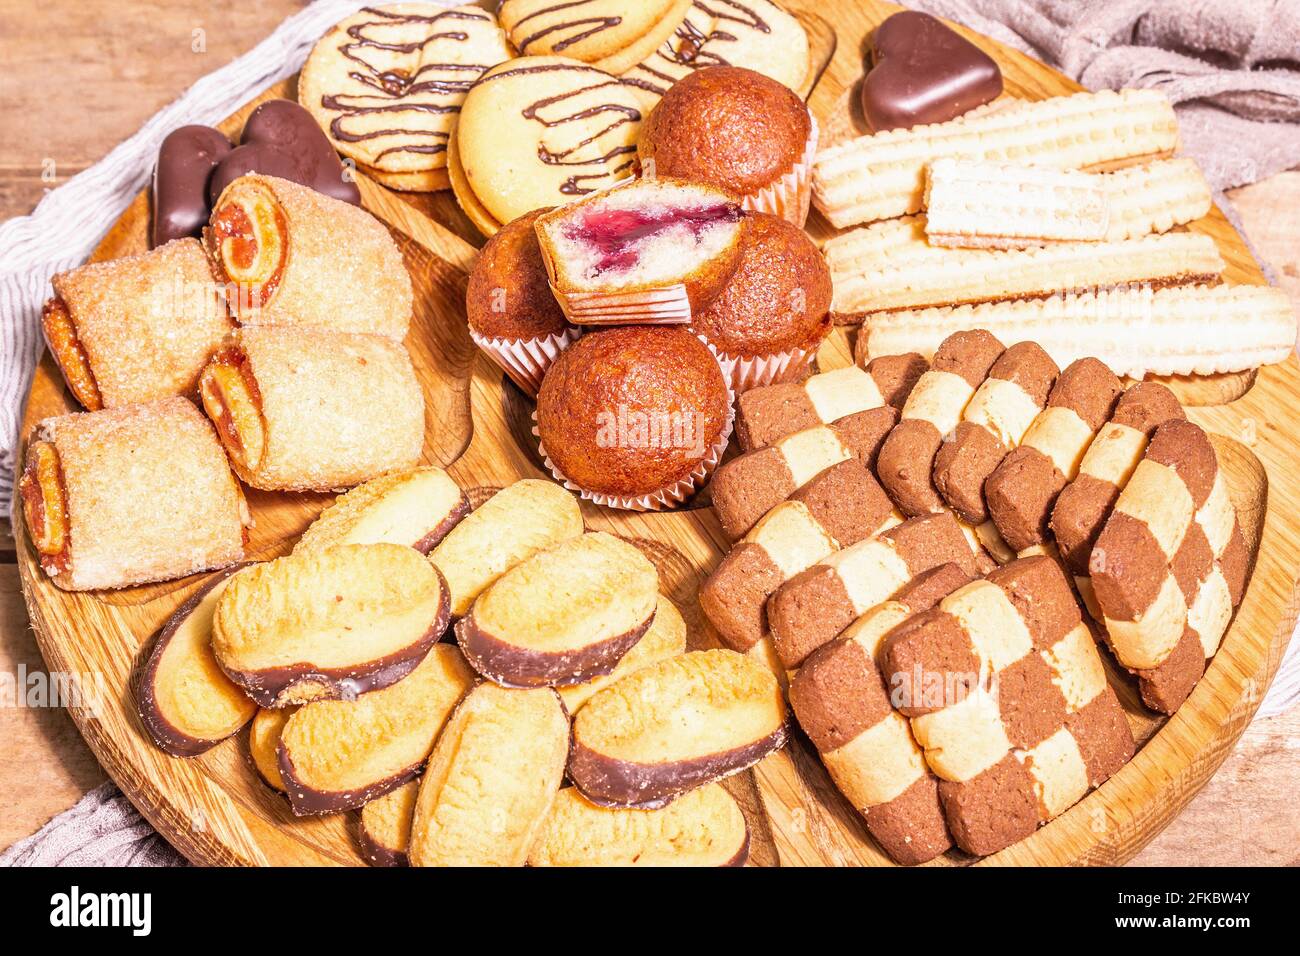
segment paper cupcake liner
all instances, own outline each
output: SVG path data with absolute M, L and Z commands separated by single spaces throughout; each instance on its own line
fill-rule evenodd
M 718 439 L 700 460 L 688 477 L 650 494 L 635 496 L 614 496 L 586 490 L 568 479 L 550 458 L 540 437 L 535 409 L 532 414 L 532 433 L 538 442 L 538 449 L 545 465 L 555 481 L 584 499 L 605 507 L 641 512 L 668 510 L 676 507 L 686 500 L 715 470 L 725 452 L 733 430 L 735 415 L 734 411 L 735 393 L 728 387 L 727 417 Z
M 568 320 L 577 325 L 668 324 L 685 324 L 691 320 L 691 310 L 685 284 L 678 283 L 673 285 L 649 290 L 622 292 L 562 292 L 551 285 L 551 290 Z
M 561 352 L 578 340 L 582 334 L 582 329 L 573 328 L 542 338 L 527 340 L 514 340 L 502 338 L 487 338 L 470 329 L 471 339 L 526 393 L 535 398 L 545 374 Z
M 777 180 L 752 194 L 742 197 L 742 208 L 778 216 L 801 228 L 806 224 L 810 206 L 812 164 L 816 152 L 819 134 L 817 122 L 809 110 L 811 125 L 810 134 L 803 153 L 792 169 Z
M 816 354 L 816 349 L 798 348 L 768 355 L 752 357 L 734 356 L 719 350 L 702 335 L 698 335 L 701 341 L 710 349 L 728 381 L 730 388 L 737 394 L 781 380 L 789 372 L 807 364 Z

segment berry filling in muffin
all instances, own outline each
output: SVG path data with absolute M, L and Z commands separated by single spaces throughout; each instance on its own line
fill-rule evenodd
M 656 209 L 596 209 L 587 213 L 564 231 L 565 238 L 576 243 L 585 244 L 593 250 L 595 260 L 587 270 L 593 278 L 605 272 L 629 270 L 641 262 L 641 254 L 647 240 L 664 238 L 670 241 L 680 241 L 683 237 L 666 235 L 688 230 L 696 246 L 706 242 L 705 233 L 715 224 L 737 222 L 742 214 L 736 203 L 715 203 L 687 208 L 663 207 Z

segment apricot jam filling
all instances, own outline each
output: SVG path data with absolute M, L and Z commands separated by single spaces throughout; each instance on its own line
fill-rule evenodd
M 102 398 L 85 352 L 65 302 L 57 296 L 45 302 L 42 312 L 42 325 L 45 338 L 69 389 L 78 402 L 87 410 L 94 411 L 102 408 Z
M 42 567 L 51 575 L 66 571 L 69 564 L 69 535 L 66 496 L 58 454 L 50 442 L 38 441 L 30 447 L 18 488 L 29 533 L 40 555 Z
M 216 425 L 221 440 L 237 463 L 250 470 L 257 470 L 265 448 L 265 431 L 261 408 L 261 397 L 246 356 L 238 347 L 227 347 L 218 352 L 203 373 L 200 390 L 205 410 Z
M 281 281 L 288 251 L 288 241 L 285 218 L 279 204 L 270 192 L 256 183 L 238 185 L 227 190 L 224 201 L 215 211 L 205 238 L 214 261 L 218 262 L 225 279 L 237 288 L 228 290 L 228 297 L 235 312 L 242 316 L 269 303 Z

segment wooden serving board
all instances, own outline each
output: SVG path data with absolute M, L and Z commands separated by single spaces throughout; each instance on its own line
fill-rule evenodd
M 1168 823 L 1216 770 L 1253 716 L 1281 659 L 1297 615 L 1297 579 L 1300 571 L 1300 481 L 1300 365 L 1295 357 L 1251 375 L 1174 383 L 1189 403 L 1232 402 L 1191 409 L 1191 417 L 1213 434 L 1256 561 L 1244 602 L 1205 677 L 1175 716 L 1159 720 L 1138 704 L 1131 680 L 1111 671 L 1141 747 L 1136 757 L 1107 783 L 1035 835 L 985 861 L 1006 864 L 1118 864 L 1131 857 Z M 82 693 L 68 708 L 96 756 L 151 823 L 196 864 L 358 865 L 350 813 L 315 819 L 294 819 L 283 798 L 262 784 L 246 758 L 245 732 L 195 759 L 171 758 L 152 747 L 137 717 L 128 684 L 138 651 L 158 625 L 197 586 L 201 577 L 108 593 L 70 594 L 52 587 L 41 571 L 21 519 L 13 522 L 27 606 L 48 668 L 73 681 Z M 478 505 L 496 489 L 524 477 L 545 477 L 528 430 L 531 403 L 473 348 L 462 309 L 466 274 L 480 241 L 447 194 L 403 197 L 362 178 L 363 203 L 392 228 L 407 261 L 418 296 L 408 344 L 424 388 L 427 408 L 424 461 L 446 467 Z M 788 747 L 729 783 L 751 822 L 754 864 L 887 864 L 852 808 L 837 793 L 808 742 L 798 734 Z M 635 514 L 582 505 L 588 527 L 616 532 L 640 544 L 659 566 L 664 591 L 684 610 L 694 647 L 715 642 L 695 599 L 698 583 L 720 561 L 727 543 L 705 502 L 707 491 L 680 513 Z M 897 7 L 869 0 L 790 0 L 811 35 L 820 79 L 809 100 L 824 128 L 846 130 L 855 122 L 850 108 L 870 30 Z M 256 521 L 249 550 L 257 559 L 283 554 L 331 496 L 249 492 Z M 1010 94 L 1032 98 L 1074 92 L 1075 84 L 1016 52 L 962 30 L 1000 61 Z M 1191 227 L 1213 236 L 1228 262 L 1227 280 L 1253 284 L 1265 281 L 1241 239 L 1217 211 Z M 47 354 L 35 376 L 23 422 L 25 436 L 39 419 L 75 408 Z M 105 238 L 93 258 L 106 259 L 145 250 L 149 214 L 147 195 L 140 195 Z M 838 328 L 817 356 L 823 370 L 851 363 L 851 332 Z M 253 102 L 223 124 L 227 133 L 237 133 Z M 831 234 L 829 226 L 815 215 L 808 228 L 817 237 Z M 935 864 L 961 865 L 971 860 L 954 850 Z M 292 80 L 259 97 L 293 96 Z

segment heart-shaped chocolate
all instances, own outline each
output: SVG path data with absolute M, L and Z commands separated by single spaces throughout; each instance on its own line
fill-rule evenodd
M 239 146 L 233 148 L 222 133 L 207 126 L 185 126 L 168 135 L 161 145 L 153 183 L 154 218 L 151 242 L 154 247 L 184 236 L 197 236 L 209 219 L 211 208 L 228 183 L 250 171 L 287 179 L 334 198 L 360 205 L 360 192 L 330 143 L 309 112 L 290 100 L 274 99 L 261 105 L 248 117 Z
M 931 15 L 906 10 L 888 17 L 873 33 L 872 66 L 862 82 L 861 100 L 865 117 L 875 132 L 948 121 L 996 98 L 1003 90 L 1002 74 L 994 59 Z
M 208 183 L 217 164 L 232 151 L 232 146 L 221 132 L 208 126 L 192 125 L 175 129 L 162 141 L 153 180 L 153 202 L 154 216 L 150 247 L 157 247 L 175 239 L 198 235 L 210 216 L 207 194 Z
M 359 190 L 324 133 L 309 112 L 293 101 L 279 99 L 266 102 L 256 108 L 246 122 L 239 145 L 217 165 L 208 187 L 209 202 L 214 204 L 226 186 L 241 175 L 252 172 L 290 180 L 337 199 L 354 204 L 360 204 Z

